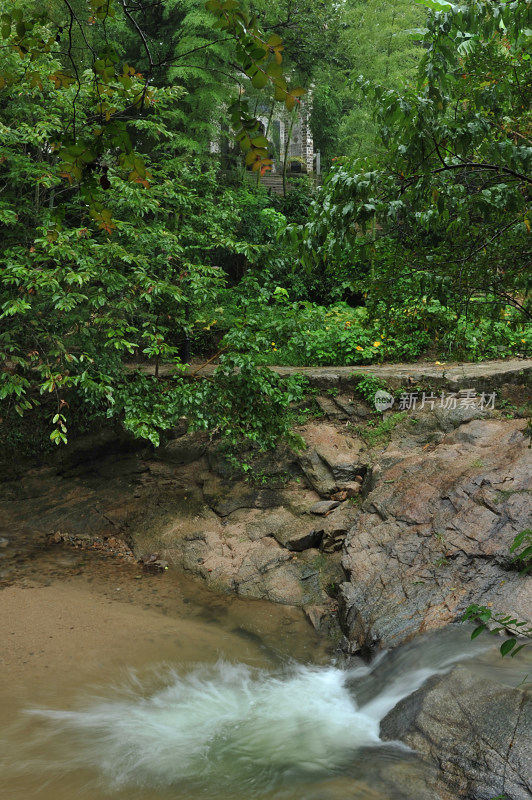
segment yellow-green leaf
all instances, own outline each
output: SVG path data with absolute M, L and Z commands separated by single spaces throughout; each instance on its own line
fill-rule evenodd
M 254 87 L 258 89 L 262 89 L 268 82 L 268 76 L 262 70 L 258 70 L 253 77 L 251 82 Z

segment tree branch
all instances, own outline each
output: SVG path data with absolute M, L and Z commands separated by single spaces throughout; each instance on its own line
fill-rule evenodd
M 493 171 L 513 176 L 520 180 L 532 185 L 532 178 L 502 165 L 497 165 L 481 162 L 464 161 L 463 163 L 451 165 L 448 164 L 432 171 L 431 174 L 435 175 L 447 171 L 469 169 L 475 169 Z M 421 176 L 415 176 L 417 180 Z
M 155 65 L 152 56 L 150 48 L 145 34 L 136 21 L 131 13 L 125 0 L 121 0 L 121 4 L 126 17 L 136 30 L 142 41 L 148 59 L 149 67 L 148 73 L 140 100 L 140 108 L 142 108 L 144 104 L 147 90 L 149 83 L 152 77 Z

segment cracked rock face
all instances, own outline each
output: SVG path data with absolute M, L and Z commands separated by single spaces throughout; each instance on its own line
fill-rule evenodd
M 366 459 L 361 455 L 362 441 L 348 435 L 342 435 L 343 431 L 336 426 L 326 422 L 308 425 L 301 430 L 309 448 L 298 455 L 299 465 L 309 485 L 323 498 L 328 498 L 346 485 L 352 486 L 357 476 L 366 469 Z
M 463 424 L 437 441 L 424 442 L 421 434 L 408 450 L 403 449 L 404 437 L 392 442 L 379 460 L 380 467 L 373 470 L 372 487 L 345 541 L 343 564 L 349 580 L 341 586 L 344 625 L 350 652 L 380 646 L 394 646 L 421 632 L 442 626 L 457 619 L 468 605 L 492 603 L 494 609 L 529 620 L 532 603 L 531 579 L 520 577 L 511 564 L 510 546 L 518 533 L 532 526 L 532 454 L 520 420 L 477 420 Z
M 528 800 L 532 795 L 532 698 L 524 692 L 479 678 L 460 666 L 444 676 L 434 676 L 420 689 L 400 702 L 381 722 L 381 737 L 385 740 L 401 740 L 437 766 L 443 783 L 453 791 L 453 797 L 471 800 L 483 800 L 503 795 L 510 800 Z

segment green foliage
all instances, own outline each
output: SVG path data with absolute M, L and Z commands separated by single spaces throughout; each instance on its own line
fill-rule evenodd
M 489 622 L 497 622 L 497 627 L 488 630 L 490 634 L 497 634 L 503 632 L 512 636 L 499 647 L 502 656 L 509 654 L 513 657 L 521 650 L 532 642 L 532 627 L 529 622 L 519 620 L 510 616 L 499 613 L 493 613 L 490 608 L 473 604 L 468 607 L 463 616 L 462 621 L 472 620 L 479 623 L 472 633 L 471 638 L 475 638 L 488 629 Z M 527 529 L 517 534 L 510 548 L 510 553 L 514 553 L 521 548 L 511 561 L 521 570 L 520 575 L 525 575 L 532 566 L 532 530 Z M 529 640 L 518 645 L 518 637 Z
M 141 112 L 166 101 L 133 66 L 122 62 L 116 49 L 107 37 L 107 23 L 112 27 L 117 12 L 112 2 L 92 2 L 89 24 L 94 24 L 98 32 L 91 37 L 93 45 L 87 38 L 80 57 L 73 32 L 83 35 L 87 23 L 84 16 L 78 17 L 72 5 L 63 2 L 49 15 L 33 5 L 11 4 L 1 0 L 4 42 L 0 70 L 0 101 L 7 109 L 8 143 L 20 142 L 24 137 L 31 137 L 32 148 L 25 153 L 28 164 L 33 162 L 36 147 L 42 149 L 43 160 L 57 167 L 48 172 L 43 168 L 33 176 L 42 186 L 48 188 L 62 178 L 72 185 L 78 184 L 92 217 L 102 229 L 110 232 L 113 227 L 111 215 L 104 202 L 101 190 L 108 186 L 107 170 L 110 163 L 116 167 L 118 179 L 148 185 L 149 179 L 144 159 L 134 150 L 128 121 Z M 23 122 L 19 137 L 9 128 L 13 118 Z M 32 98 L 32 109 L 29 118 L 21 113 L 22 106 Z M 41 204 L 37 193 L 35 208 L 37 215 Z M 25 166 L 8 161 L 11 169 Z M 38 124 L 33 126 L 31 117 L 37 117 Z M 18 91 L 21 84 L 26 88 L 23 94 Z
M 356 392 L 361 395 L 368 405 L 373 406 L 375 393 L 380 390 L 387 390 L 386 382 L 374 375 L 364 374 L 357 383 L 356 388 Z
M 242 70 L 250 80 L 253 88 L 260 90 L 271 87 L 275 101 L 282 102 L 288 111 L 293 111 L 305 91 L 302 87 L 289 87 L 282 65 L 284 45 L 281 37 L 275 32 L 266 37 L 259 28 L 254 18 L 246 14 L 240 4 L 235 0 L 207 0 L 205 7 L 216 19 L 215 26 L 236 41 L 235 53 L 236 59 Z M 236 137 L 245 155 L 245 165 L 253 170 L 263 172 L 271 167 L 272 161 L 268 156 L 269 142 L 260 132 L 259 123 L 250 107 L 249 101 L 240 95 L 228 109 L 232 126 L 236 133 Z
M 371 448 L 384 445 L 389 442 L 391 433 L 398 424 L 405 419 L 405 412 L 398 412 L 390 415 L 384 419 L 377 423 L 373 419 L 364 425 L 359 425 L 355 426 L 355 430 L 358 436 Z
M 143 16 L 142 25 L 146 24 L 147 17 L 153 21 L 153 27 L 148 30 L 152 44 L 161 43 L 161 67 L 158 73 L 158 81 L 164 85 L 181 85 L 187 90 L 173 117 L 171 144 L 176 154 L 189 154 L 209 161 L 211 143 L 219 141 L 221 125 L 229 126 L 225 109 L 229 92 L 233 90 L 234 78 L 227 66 L 231 56 L 231 42 L 225 40 L 212 26 L 213 18 L 203 5 L 192 0 L 166 0 L 160 6 L 161 12 L 158 18 L 153 19 L 153 11 Z
M 129 376 L 118 385 L 115 391 L 113 407 L 106 412 L 109 417 L 118 416 L 126 429 L 138 437 L 147 439 L 157 447 L 165 431 L 171 429 L 185 416 L 191 430 L 205 430 L 222 439 L 225 448 L 230 448 L 233 453 L 246 442 L 261 450 L 269 449 L 282 437 L 295 446 L 300 446 L 300 440 L 291 431 L 291 416 L 285 412 L 290 403 L 302 400 L 307 384 L 300 376 L 285 380 L 268 370 L 257 368 L 250 356 L 234 354 L 223 357 L 213 380 L 192 379 L 185 376 L 159 381 L 154 377 L 139 373 Z
M 415 79 L 415 73 L 423 52 L 420 46 L 423 33 L 419 28 L 425 24 L 426 12 L 408 0 L 355 0 L 346 5 L 345 22 L 340 39 L 340 44 L 349 73 L 348 88 L 343 90 L 343 111 L 338 126 L 338 143 L 334 155 L 365 157 L 373 155 L 382 148 L 373 112 L 372 98 L 356 84 L 360 76 L 366 81 L 399 90 Z
M 525 574 L 532 569 L 532 530 L 526 529 L 518 534 L 515 538 L 510 548 L 510 552 L 513 553 L 519 549 L 517 548 L 523 548 L 513 557 L 512 562 L 516 563 L 521 572 L 519 574 Z
M 207 400 L 210 416 L 209 427 L 222 432 L 225 439 L 236 446 L 245 438 L 263 449 L 272 448 L 277 440 L 284 437 L 295 447 L 301 447 L 301 439 L 291 432 L 291 417 L 284 412 L 290 404 L 302 400 L 308 387 L 307 380 L 298 375 L 284 380 L 271 371 L 256 366 L 252 355 L 235 353 L 223 358 L 215 373 L 215 381 L 207 394 Z
M 184 378 L 180 357 L 185 341 L 201 347 L 216 323 L 216 299 L 227 278 L 221 266 L 237 254 L 248 264 L 259 258 L 263 244 L 242 239 L 241 227 L 249 218 L 248 191 L 234 192 L 220 182 L 215 170 L 176 156 L 172 135 L 183 91 L 176 87 L 152 87 L 136 69 L 119 60 L 120 43 L 112 42 L 112 36 L 124 36 L 126 22 L 136 30 L 129 6 L 94 5 L 94 28 L 84 54 L 71 60 L 69 76 L 62 60 L 73 41 L 70 28 L 86 33 L 86 21 L 62 2 L 58 8 L 73 25 L 60 31 L 61 20 L 32 15 L 32 8 L 6 14 L 0 62 L 2 196 L 0 218 L 5 231 L 0 248 L 0 355 L 5 366 L 0 376 L 3 424 L 10 430 L 16 417 L 34 412 L 39 405 L 52 424 L 51 442 L 66 443 L 71 410 L 82 402 L 88 418 L 118 418 L 128 430 L 157 444 L 162 432 L 187 415 L 192 427 L 212 430 L 236 444 L 246 438 L 262 449 L 289 431 L 286 410 L 296 390 L 268 372 L 256 371 L 250 357 L 227 354 L 212 382 Z M 174 364 L 174 378 L 158 380 L 160 363 Z M 139 360 L 154 366 L 155 378 L 132 369 Z M 151 53 L 146 53 L 150 73 L 154 65 Z M 22 13 L 25 28 L 17 26 Z
M 465 320 L 483 303 L 482 316 L 496 321 L 509 305 L 521 313 L 529 327 L 531 317 L 530 298 L 529 176 L 532 159 L 530 143 L 530 98 L 532 91 L 528 58 L 531 9 L 528 3 L 517 4 L 480 2 L 429 15 L 426 29 L 418 33 L 426 50 L 418 70 L 419 87 L 399 89 L 363 83 L 365 94 L 372 97 L 376 120 L 385 151 L 377 160 L 338 161 L 310 215 L 309 222 L 301 231 L 300 246 L 305 263 L 312 264 L 320 260 L 330 275 L 346 276 L 351 268 L 353 289 L 364 295 L 371 310 L 380 305 L 402 307 L 405 295 L 437 302 Z
M 261 286 L 257 279 L 251 276 L 242 281 L 237 291 L 232 291 L 223 307 L 224 324 L 228 329 L 222 343 L 236 349 L 255 352 L 258 363 L 296 365 L 370 363 L 381 358 L 380 351 L 383 337 L 377 339 L 376 326 L 365 324 L 367 315 L 363 309 L 355 310 L 346 305 L 338 304 L 326 308 L 307 302 L 291 301 L 287 291 L 281 287 Z
M 344 152 L 345 146 L 344 141 L 339 141 L 342 122 L 346 124 L 344 118 L 346 114 L 345 107 L 348 103 L 346 90 L 342 91 L 342 86 L 337 72 L 332 65 L 328 64 L 322 70 L 320 75 L 321 79 L 313 89 L 310 121 L 315 149 L 321 151 L 322 169 L 327 172 L 339 152 Z M 351 132 L 347 138 L 351 142 Z
M 383 299 L 373 306 L 353 308 L 345 302 L 323 306 L 304 300 L 293 299 L 312 292 L 310 278 L 304 271 L 287 272 L 285 259 L 278 256 L 280 262 L 277 270 L 274 259 L 268 258 L 269 270 L 248 273 L 236 288 L 220 296 L 217 326 L 227 332 L 224 343 L 243 350 L 253 349 L 259 363 L 298 366 L 364 364 L 417 359 L 435 344 L 439 355 L 447 359 L 451 357 L 478 359 L 511 355 L 526 355 L 532 351 L 532 327 L 524 323 L 520 314 L 510 307 L 502 308 L 496 321 L 486 317 L 483 305 L 472 303 L 467 314 L 458 314 L 435 299 L 410 297 L 399 298 L 390 306 Z
M 378 23 L 368 12 L 382 9 L 354 1 L 345 5 L 257 1 L 248 10 L 235 1 L 209 0 L 206 8 L 188 0 L 143 3 L 55 0 L 46 4 L 0 1 L 2 47 L 0 51 L 0 321 L 0 398 L 3 421 L 16 441 L 19 418 L 47 419 L 50 442 L 63 443 L 81 406 L 90 419 L 119 419 L 127 429 L 156 443 L 181 415 L 194 427 L 214 431 L 235 446 L 246 439 L 262 449 L 289 432 L 288 407 L 302 392 L 260 367 L 265 365 L 362 364 L 423 357 L 428 353 L 473 358 L 531 355 L 529 256 L 530 140 L 529 7 L 522 3 L 513 15 L 507 4 L 439 5 L 410 46 L 400 32 L 419 11 L 393 0 Z M 344 80 L 356 69 L 357 58 L 366 61 L 366 78 L 389 80 L 389 86 L 360 84 L 373 104 L 382 144 L 375 160 L 340 159 L 317 195 L 307 179 L 283 199 L 223 177 L 213 162 L 231 158 L 230 146 L 218 157 L 210 155 L 212 136 L 232 120 L 249 168 L 266 169 L 270 147 L 255 118 L 271 100 L 296 109 L 303 89 L 289 89 L 288 76 L 314 85 L 313 126 L 331 153 L 349 108 L 362 119 Z M 183 360 L 224 355 L 212 381 L 186 376 Z M 418 88 L 405 88 L 397 78 L 404 54 L 420 59 Z M 229 99 L 234 84 L 245 88 L 233 106 Z M 330 110 L 331 131 L 323 126 Z
M 300 0 L 296 5 L 290 0 L 253 0 L 249 8 L 265 29 L 275 30 L 282 35 L 285 48 L 283 53 L 284 61 L 291 70 L 302 78 L 306 86 L 314 79 L 320 79 L 319 72 L 323 65 L 338 59 L 338 37 L 344 23 L 344 15 L 335 0 L 322 0 L 318 5 L 312 0 Z
M 480 623 L 471 634 L 471 638 L 474 639 L 486 630 L 491 634 L 496 635 L 500 633 L 510 634 L 510 638 L 506 639 L 500 647 L 500 652 L 503 657 L 509 654 L 513 657 L 521 650 L 530 644 L 530 641 L 526 641 L 518 646 L 518 637 L 524 638 L 532 641 L 532 627 L 530 623 L 513 618 L 511 616 L 492 612 L 490 608 L 473 604 L 468 607 L 463 616 L 462 621 L 472 621 Z M 488 624 L 492 621 L 496 623 L 497 627 L 488 630 Z

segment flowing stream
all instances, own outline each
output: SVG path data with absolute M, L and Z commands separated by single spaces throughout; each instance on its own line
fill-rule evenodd
M 134 568 L 111 577 L 106 576 L 80 575 L 58 585 L 32 586 L 10 598 L 18 605 L 28 602 L 26 640 L 4 660 L 4 683 L 0 699 L 5 713 L 4 734 L 0 743 L 4 790 L 9 800 L 73 800 L 324 800 L 421 798 L 432 776 L 430 768 L 404 746 L 379 740 L 379 722 L 398 701 L 415 690 L 430 676 L 467 657 L 476 673 L 516 684 L 522 679 L 525 664 L 505 663 L 486 649 L 487 642 L 470 644 L 467 630 L 459 629 L 431 636 L 378 658 L 370 665 L 358 664 L 349 668 L 338 666 L 299 610 L 207 595 L 175 574 L 147 581 L 134 574 Z M 18 625 L 4 621 L 1 638 L 17 637 Z

